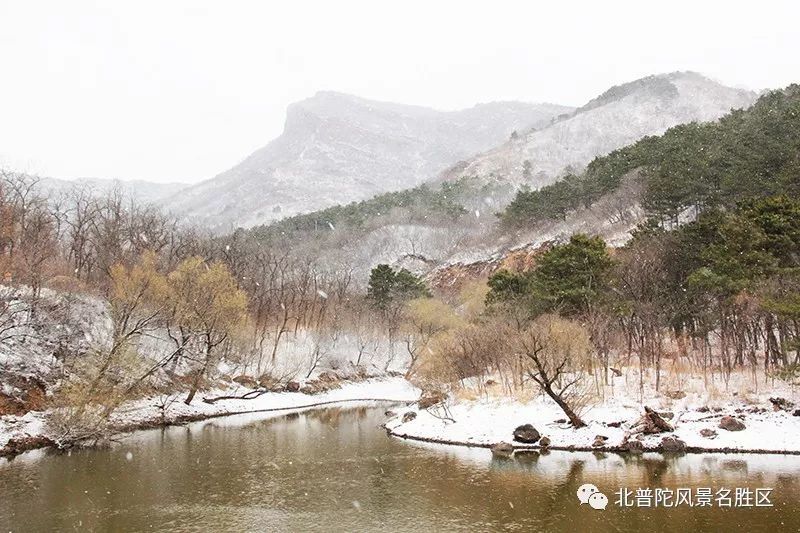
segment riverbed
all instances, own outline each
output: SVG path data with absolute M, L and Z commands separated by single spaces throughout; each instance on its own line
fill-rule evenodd
M 210 420 L 183 426 L 137 432 L 106 448 L 73 450 L 70 454 L 40 449 L 0 463 L 0 529 L 14 531 L 502 531 L 718 531 L 734 528 L 751 531 L 796 531 L 800 529 L 800 457 L 787 456 L 707 454 L 666 457 L 654 453 L 636 457 L 612 454 L 556 452 L 515 454 L 512 458 L 493 458 L 488 450 L 421 444 L 389 437 L 381 426 L 387 406 L 372 403 L 357 407 L 326 408 L 287 415 L 248 414 Z M 619 507 L 614 494 L 623 489 L 769 489 L 769 507 L 694 507 Z M 611 500 L 604 512 L 579 503 L 575 492 L 584 483 L 592 483 Z

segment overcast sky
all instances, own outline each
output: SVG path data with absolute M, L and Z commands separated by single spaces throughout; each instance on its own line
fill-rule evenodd
M 56 177 L 110 177 L 164 181 L 200 181 L 225 170 L 282 132 L 286 105 L 322 90 L 336 90 L 371 98 L 452 110 L 494 100 L 546 101 L 578 106 L 612 85 L 654 73 L 695 69 L 727 84 L 762 89 L 800 82 L 800 1 L 723 2 L 563 1 L 542 2 L 346 1 L 118 1 L 109 2 L 0 0 L 0 165 Z

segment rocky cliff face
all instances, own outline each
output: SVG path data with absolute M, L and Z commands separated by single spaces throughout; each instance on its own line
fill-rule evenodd
M 320 92 L 313 97 L 290 106 L 282 135 L 254 153 L 232 169 L 166 199 L 162 204 L 174 212 L 218 231 L 226 231 L 238 226 L 247 227 L 301 213 L 368 198 L 380 193 L 412 187 L 432 178 L 455 163 L 501 143 L 514 131 L 521 132 L 548 124 L 556 115 L 573 112 L 571 108 L 547 104 L 536 105 L 510 102 L 483 104 L 463 111 L 441 112 L 426 108 L 371 101 L 334 92 Z
M 551 183 L 570 170 L 579 171 L 596 156 L 603 155 L 650 135 L 657 135 L 676 125 L 694 121 L 709 121 L 717 119 L 732 109 L 749 107 L 757 97 L 755 93 L 723 86 L 699 74 L 691 72 L 677 72 L 648 77 L 611 88 L 572 113 L 560 117 L 547 127 L 526 133 L 445 172 L 442 178 L 455 179 L 466 176 L 476 176 L 483 180 L 537 188 Z

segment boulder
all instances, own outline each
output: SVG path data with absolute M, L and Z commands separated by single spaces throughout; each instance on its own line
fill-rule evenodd
M 536 443 L 540 438 L 540 433 L 530 424 L 524 424 L 516 428 L 513 433 L 513 438 L 515 441 L 530 444 Z
M 384 412 L 385 416 L 390 418 L 396 416 L 396 414 L 395 412 L 391 410 L 388 410 Z
M 3 385 L 0 389 L 0 417 L 11 414 L 19 416 L 31 411 L 45 410 L 47 401 L 47 393 L 45 383 L 38 378 L 26 377 L 4 373 L 0 378 Z
M 300 389 L 300 383 L 295 381 L 290 381 L 286 383 L 285 390 L 288 392 L 298 392 Z
M 706 438 L 712 439 L 717 437 L 717 431 L 713 429 L 708 428 L 704 428 L 699 431 L 700 435 Z
M 674 391 L 668 391 L 664 393 L 667 397 L 671 399 L 676 400 L 682 399 L 686 397 L 686 393 L 683 391 L 678 390 Z
M 768 399 L 772 403 L 774 411 L 788 411 L 794 407 L 794 403 L 781 397 L 772 397 Z
M 608 440 L 607 436 L 600 435 L 596 435 L 592 444 L 592 447 L 601 447 L 605 445 Z
M 499 443 L 493 444 L 490 448 L 493 456 L 502 457 L 509 457 L 513 454 L 514 450 L 514 446 L 512 444 L 505 442 L 501 442 Z
M 551 442 L 550 438 L 546 436 L 542 436 L 539 441 L 539 446 L 543 448 L 546 448 L 550 446 Z
M 793 412 L 793 416 L 800 417 L 800 409 L 797 409 Z
M 741 431 L 746 428 L 745 424 L 732 416 L 727 415 L 720 418 L 719 428 L 724 429 L 728 431 Z
M 409 411 L 404 414 L 402 418 L 402 422 L 405 423 L 409 422 L 413 420 L 417 417 L 417 413 L 412 411 Z
M 623 447 L 631 454 L 640 454 L 644 452 L 644 447 L 641 441 L 633 439 L 635 440 L 630 440 L 625 443 Z
M 663 437 L 661 444 L 661 450 L 665 452 L 669 452 L 676 453 L 685 452 L 686 448 L 686 443 L 680 439 L 673 436 Z

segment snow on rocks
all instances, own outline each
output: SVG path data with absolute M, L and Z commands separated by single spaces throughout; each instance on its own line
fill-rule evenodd
M 524 424 L 516 428 L 513 433 L 513 437 L 515 441 L 528 444 L 536 443 L 540 438 L 540 433 L 530 424 Z
M 736 418 L 729 415 L 721 417 L 718 428 L 724 429 L 728 431 L 742 431 L 746 428 L 745 424 Z
M 741 451 L 800 454 L 800 419 L 790 412 L 750 407 L 747 411 L 738 404 L 731 403 L 712 413 L 685 403 L 671 421 L 674 431 L 652 434 L 632 432 L 644 413 L 644 407 L 611 399 L 601 405 L 588 409 L 582 417 L 588 426 L 576 429 L 563 421 L 563 414 L 555 404 L 544 398 L 537 398 L 527 403 L 508 399 L 488 399 L 453 403 L 447 407 L 448 417 L 443 417 L 435 410 L 415 409 L 417 416 L 390 419 L 386 424 L 388 432 L 397 437 L 478 447 L 487 447 L 512 440 L 520 423 L 530 424 L 549 436 L 546 444 L 552 449 L 627 451 L 633 453 L 648 451 L 689 452 L 736 452 Z M 717 431 L 722 421 L 730 418 L 746 427 L 741 430 Z M 511 442 L 515 449 L 538 447 L 533 443 Z M 745 417 L 746 425 L 738 418 Z

